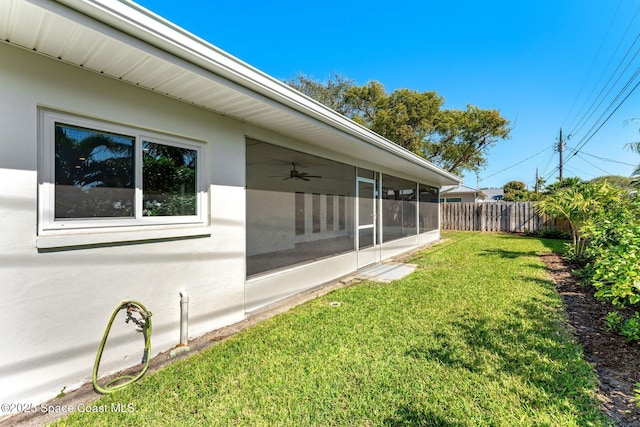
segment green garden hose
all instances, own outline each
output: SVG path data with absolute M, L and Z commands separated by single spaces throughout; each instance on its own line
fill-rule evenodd
M 151 345 L 151 334 L 152 330 L 151 321 L 151 317 L 152 313 L 146 309 L 143 305 L 135 301 L 126 301 L 121 304 L 113 313 L 103 336 L 94 364 L 92 377 L 94 389 L 103 394 L 111 393 L 125 387 L 141 378 L 147 370 L 149 365 Z M 144 365 L 141 371 L 136 375 L 125 375 L 112 379 L 103 386 L 98 383 L 98 372 L 100 362 L 107 338 L 114 320 L 121 309 L 126 309 L 127 313 L 126 323 L 133 322 L 143 334 L 145 344 L 142 362 Z M 136 312 L 140 317 L 139 318 L 133 317 Z

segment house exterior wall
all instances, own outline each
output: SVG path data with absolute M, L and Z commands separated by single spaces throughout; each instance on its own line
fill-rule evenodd
M 68 391 L 89 381 L 97 349 L 112 312 L 122 301 L 137 300 L 153 313 L 152 356 L 175 347 L 179 341 L 179 289 L 186 288 L 189 294 L 189 337 L 195 337 L 245 318 L 246 313 L 355 271 L 359 265 L 356 251 L 272 272 L 246 280 L 246 209 L 271 209 L 278 201 L 272 200 L 261 206 L 246 206 L 245 140 L 248 136 L 337 161 L 408 179 L 416 179 L 394 170 L 301 141 L 224 116 L 0 42 L 0 217 L 3 226 L 0 236 L 0 280 L 6 297 L 0 300 L 0 320 L 8 345 L 0 346 L 0 401 L 38 403 L 56 396 L 65 386 Z M 37 236 L 38 224 L 39 112 L 41 108 L 195 140 L 203 143 L 203 164 L 208 220 L 202 232 L 181 236 L 178 228 L 169 236 L 141 233 L 142 240 L 127 232 L 114 233 L 114 243 L 109 243 L 108 233 L 98 237 L 86 232 L 72 241 L 86 246 L 65 246 L 64 239 L 57 245 Z M 104 353 L 101 376 L 140 363 L 130 355 L 142 349 L 141 341 L 123 328 L 115 329 L 109 339 L 115 344 Z M 438 229 L 381 245 L 378 259 L 384 259 L 439 239 Z
M 138 300 L 153 313 L 152 354 L 168 350 L 179 343 L 179 288 L 187 288 L 190 299 L 190 336 L 194 337 L 244 318 L 244 191 L 244 131 L 241 123 L 102 76 L 0 43 L 0 216 L 2 227 L 0 242 L 0 280 L 6 297 L 0 299 L 0 323 L 3 328 L 5 345 L 0 346 L 0 402 L 39 402 L 55 396 L 62 388 L 72 389 L 89 380 L 98 345 L 112 312 L 124 300 Z M 36 246 L 38 181 L 38 111 L 42 107 L 196 139 L 205 142 L 210 222 L 210 236 L 106 245 L 70 250 L 39 251 Z M 139 363 L 126 359 L 126 338 L 115 335 L 112 339 L 123 348 L 105 352 L 101 372 L 106 373 Z M 140 338 L 135 340 L 136 351 L 143 352 Z
M 445 202 L 449 202 L 448 199 L 455 199 L 455 201 L 451 201 L 451 203 L 460 202 L 469 202 L 484 201 L 482 200 L 476 200 L 475 194 L 461 193 L 441 193 L 440 198 L 444 200 Z

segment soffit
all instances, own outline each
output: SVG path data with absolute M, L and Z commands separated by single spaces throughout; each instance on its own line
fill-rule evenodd
M 56 2 L 45 0 L 2 0 L 0 4 L 0 40 L 97 73 L 134 85 L 313 144 L 356 158 L 363 158 L 391 169 L 442 185 L 457 184 L 460 180 L 407 151 L 332 111 L 279 82 L 132 3 L 100 0 L 63 0 Z M 105 4 L 114 5 L 115 9 L 107 9 Z M 127 15 L 137 17 L 128 22 Z M 60 3 L 68 3 L 72 8 Z

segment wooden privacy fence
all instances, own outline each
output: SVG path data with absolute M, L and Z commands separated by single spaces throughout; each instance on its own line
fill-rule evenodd
M 534 202 L 477 202 L 475 203 L 441 203 L 441 229 L 450 230 L 485 231 L 526 232 L 536 232 L 545 227 L 562 231 L 569 231 L 568 225 L 563 222 L 558 222 L 551 218 L 537 214 L 534 207 Z

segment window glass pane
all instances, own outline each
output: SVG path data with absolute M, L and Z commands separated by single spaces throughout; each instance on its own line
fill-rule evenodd
M 408 236 L 417 234 L 417 193 L 417 183 L 387 175 L 382 176 L 382 220 L 383 224 L 382 237 L 384 242 L 393 240 Z
M 419 221 L 420 233 L 438 229 L 439 206 L 438 201 L 438 188 L 422 184 L 419 184 Z
M 197 165 L 197 150 L 144 141 L 143 146 L 143 216 L 175 216 L 196 215 L 197 207 L 196 171 Z
M 355 250 L 354 219 L 355 167 L 248 138 L 246 144 L 247 162 L 246 217 L 247 237 L 246 242 L 247 264 L 247 275 L 249 276 L 350 251 Z M 338 219 L 332 219 L 335 206 Z M 337 195 L 337 202 L 333 202 L 333 194 Z
M 135 208 L 134 157 L 134 137 L 115 134 L 55 123 L 55 218 L 82 218 L 133 217 Z

